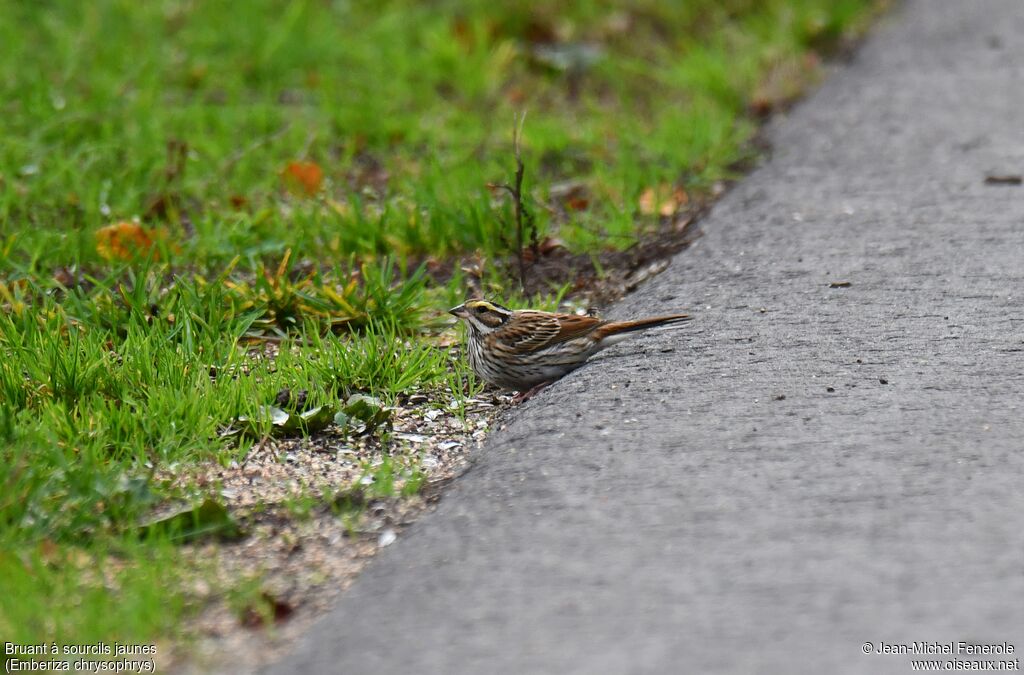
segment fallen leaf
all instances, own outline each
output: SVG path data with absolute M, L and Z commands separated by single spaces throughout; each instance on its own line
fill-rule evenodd
M 235 421 L 240 428 L 241 432 L 253 437 L 260 437 L 265 423 L 269 421 L 271 425 L 271 434 L 275 436 L 285 436 L 314 433 L 325 428 L 331 423 L 335 416 L 336 407 L 332 405 L 326 405 L 317 407 L 301 413 L 290 413 L 275 406 L 261 406 L 258 410 L 259 415 L 254 418 L 243 416 L 237 417 Z
M 551 237 L 547 237 L 536 244 L 536 250 L 532 246 L 525 249 L 522 253 L 524 261 L 529 262 L 534 262 L 537 257 L 543 257 L 550 256 L 560 251 L 564 251 L 566 247 L 563 242 L 559 239 Z
M 335 408 L 331 405 L 327 405 L 311 409 L 302 413 L 297 416 L 299 425 L 306 433 L 310 433 L 324 429 L 333 421 Z
M 123 221 L 100 228 L 96 233 L 96 249 L 98 254 L 106 260 L 120 259 L 125 260 L 150 253 L 158 242 L 165 238 L 164 231 L 144 227 L 137 223 L 130 221 Z M 159 258 L 158 253 L 154 252 L 154 258 Z
M 568 181 L 552 185 L 549 191 L 550 197 L 561 204 L 566 210 L 575 211 L 581 211 L 585 210 L 589 207 L 590 201 L 589 191 L 587 185 L 580 181 Z
M 393 411 L 385 406 L 376 398 L 360 394 L 354 394 L 347 399 L 343 408 L 335 417 L 335 422 L 347 430 L 353 426 L 353 420 L 357 420 L 363 424 L 355 429 L 358 433 L 371 433 L 378 427 L 390 421 Z
M 322 168 L 316 163 L 308 161 L 291 161 L 286 166 L 282 173 L 283 178 L 290 189 L 299 190 L 309 197 L 317 194 L 322 186 L 324 175 Z
M 571 198 L 566 200 L 565 205 L 568 210 L 577 211 L 585 211 L 589 206 L 589 200 L 585 197 L 580 197 L 576 198 Z
M 558 250 L 562 250 L 566 249 L 565 243 L 560 239 L 548 236 L 544 238 L 539 244 L 538 248 L 542 255 L 549 255 Z

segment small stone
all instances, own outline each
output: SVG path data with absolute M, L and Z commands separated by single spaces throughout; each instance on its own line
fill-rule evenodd
M 378 546 L 383 548 L 392 544 L 397 540 L 397 534 L 390 528 L 382 531 L 378 539 Z

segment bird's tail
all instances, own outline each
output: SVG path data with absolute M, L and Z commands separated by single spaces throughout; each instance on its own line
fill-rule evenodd
M 690 321 L 692 317 L 686 314 L 679 314 L 628 321 L 608 323 L 601 328 L 608 329 L 608 334 L 613 334 L 643 330 L 660 326 L 669 325 Z
M 632 333 L 657 327 L 683 323 L 691 320 L 692 316 L 684 314 L 670 315 L 629 321 L 613 322 L 602 325 L 595 331 L 601 335 L 601 342 L 607 346 L 627 337 Z

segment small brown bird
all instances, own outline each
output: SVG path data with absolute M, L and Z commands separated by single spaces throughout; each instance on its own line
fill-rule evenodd
M 468 353 L 471 367 L 480 378 L 493 385 L 525 393 L 524 398 L 582 365 L 595 353 L 621 341 L 638 331 L 688 321 L 690 317 L 684 314 L 663 316 L 632 321 L 612 322 L 589 316 L 552 313 L 534 310 L 511 310 L 486 300 L 473 299 L 448 311 L 467 323 L 468 329 Z

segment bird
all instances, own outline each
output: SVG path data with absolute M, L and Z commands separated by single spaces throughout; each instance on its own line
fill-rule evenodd
M 594 354 L 623 340 L 640 331 L 690 321 L 688 314 L 675 314 L 628 321 L 608 321 L 592 316 L 556 313 L 528 309 L 512 310 L 485 299 L 471 299 L 449 310 L 451 314 L 466 323 L 468 330 L 468 357 L 471 368 L 484 381 L 501 388 L 519 392 L 518 400 L 525 400 L 547 385 L 581 366 Z

